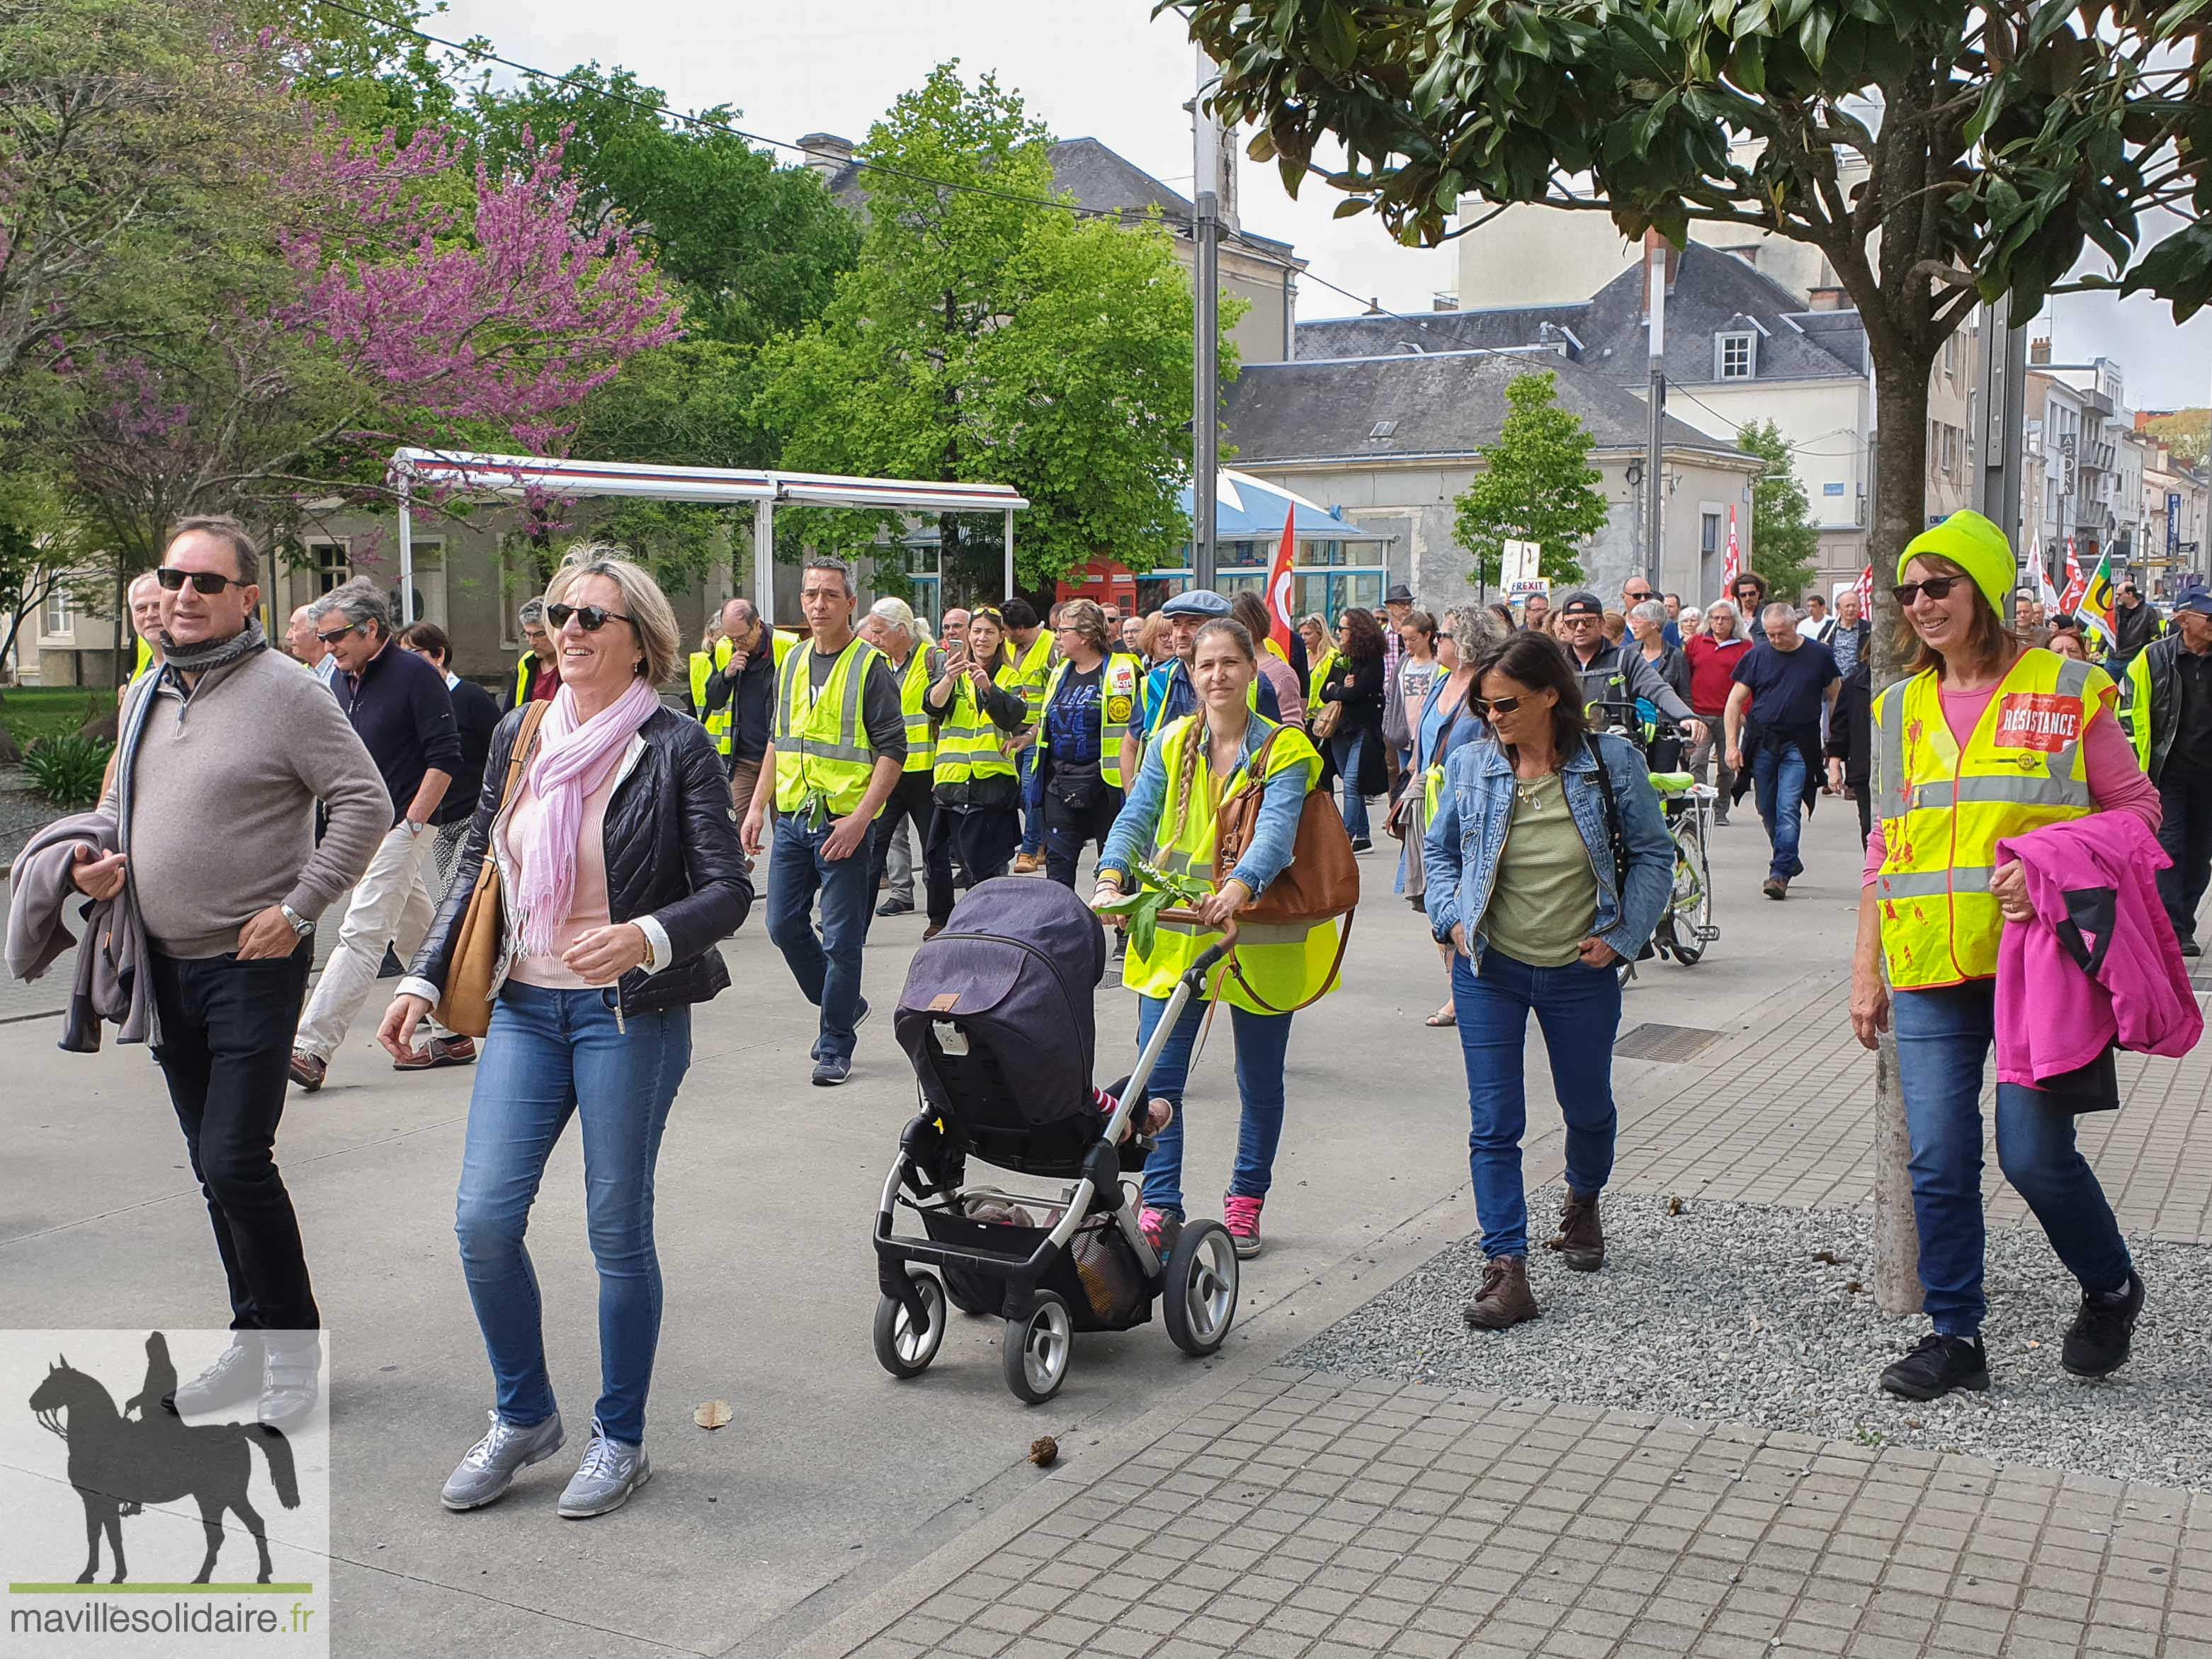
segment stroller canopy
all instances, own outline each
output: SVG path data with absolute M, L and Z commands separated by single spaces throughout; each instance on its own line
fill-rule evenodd
M 970 1042 L 986 1047 L 995 1055 L 1015 1106 L 1033 1124 L 1048 1123 L 1075 1110 L 1089 1112 L 1095 1049 L 1094 995 L 1107 962 L 1103 929 L 1088 907 L 1070 890 L 1050 880 L 1006 877 L 986 881 L 970 891 L 952 911 L 945 932 L 917 949 L 894 1018 L 898 1040 L 927 1085 L 935 1079 L 928 1038 L 933 1021 L 957 1020 Z

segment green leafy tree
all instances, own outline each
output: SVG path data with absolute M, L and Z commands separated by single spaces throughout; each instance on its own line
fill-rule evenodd
M 2208 461 L 2208 436 L 2212 436 L 2212 410 L 2194 407 L 2154 417 L 2146 423 L 2148 434 L 2167 444 L 2176 461 L 2192 468 L 2203 468 Z
M 1580 583 L 1585 575 L 1577 554 L 1584 542 L 1607 522 L 1608 506 L 1598 489 L 1602 476 L 1587 462 L 1594 440 L 1578 417 L 1556 403 L 1557 376 L 1549 371 L 1516 376 L 1505 388 L 1511 411 L 1503 423 L 1498 441 L 1482 453 L 1483 469 L 1455 501 L 1455 538 L 1474 559 L 1469 580 L 1489 587 L 1499 580 L 1504 540 L 1534 541 L 1541 546 L 1538 573 L 1556 583 Z
M 1819 532 L 1813 520 L 1808 495 L 1796 474 L 1790 447 L 1774 422 L 1747 425 L 1739 434 L 1739 447 L 1766 463 L 1753 488 L 1749 566 L 1769 582 L 1769 592 L 1777 599 L 1790 599 L 1808 590 L 1817 568 Z M 1756 618 L 1745 618 L 1747 627 L 1755 627 Z
M 1042 204 L 1053 193 L 1046 131 L 988 75 L 971 88 L 946 64 L 873 127 L 859 155 L 880 166 L 866 173 L 868 226 L 856 269 L 842 276 L 823 321 L 770 348 L 758 416 L 781 439 L 782 465 L 796 469 L 1012 484 L 1031 501 L 1016 538 L 1020 580 L 1033 592 L 1097 556 L 1149 569 L 1190 534 L 1176 492 L 1188 477 L 1193 295 L 1164 232 L 1155 225 L 1125 230 Z M 938 525 L 946 578 L 994 591 L 1000 526 L 948 514 Z M 790 515 L 810 539 L 851 547 L 890 532 L 882 514 Z M 1224 376 L 1235 373 L 1224 304 Z
M 2010 295 L 2012 317 L 2031 317 L 2094 242 L 2111 267 L 2075 283 L 2160 294 L 2182 318 L 2212 299 L 2212 111 L 2203 82 L 2205 15 L 2202 3 L 2075 7 L 2058 0 L 1559 0 L 1542 6 L 1496 0 L 1418 7 L 1367 0 L 1190 0 L 1191 32 L 1224 70 L 1216 103 L 1227 118 L 1261 126 L 1251 153 L 1275 159 L 1292 191 L 1315 170 L 1348 198 L 1340 212 L 1376 211 L 1402 240 L 1433 243 L 1480 228 L 1480 203 L 1533 203 L 1606 214 L 1632 239 L 1655 227 L 1678 245 L 1697 219 L 1805 241 L 1821 252 L 1862 316 L 1877 384 L 1875 557 L 1893 557 L 1923 524 L 1929 374 L 1943 343 L 1979 302 Z M 2146 248 L 2143 221 L 2165 208 L 2186 216 L 2179 230 Z M 1316 155 L 1340 143 L 1345 161 L 1332 171 L 1315 167 Z

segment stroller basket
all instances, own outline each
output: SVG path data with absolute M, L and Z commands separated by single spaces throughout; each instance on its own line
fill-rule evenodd
M 1152 1307 L 1143 1270 L 1112 1214 L 1091 1217 L 1077 1231 L 1066 1251 L 1054 1259 L 1038 1279 L 1039 1287 L 1057 1291 L 1066 1302 L 1078 1329 L 1120 1331 L 1150 1321 Z M 978 1220 L 940 1209 L 924 1209 L 919 1213 L 933 1242 L 1003 1255 L 1012 1268 L 1027 1259 L 1047 1237 L 1048 1228 Z M 965 1312 L 999 1313 L 1003 1301 L 1004 1279 L 987 1270 L 948 1264 L 941 1269 L 949 1298 Z

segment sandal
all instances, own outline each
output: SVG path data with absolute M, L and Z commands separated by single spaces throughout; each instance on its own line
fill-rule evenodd
M 1452 1005 L 1447 1005 L 1443 1008 L 1426 1018 L 1424 1022 L 1426 1026 L 1432 1028 L 1448 1028 L 1455 1026 L 1455 1007 Z

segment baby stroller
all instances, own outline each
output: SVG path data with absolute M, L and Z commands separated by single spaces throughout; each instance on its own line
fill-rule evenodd
M 1237 1304 L 1238 1265 L 1229 1234 L 1214 1221 L 1186 1222 L 1163 1259 L 1139 1230 L 1136 1198 L 1121 1177 L 1141 1169 L 1149 1148 L 1133 1127 L 1150 1109 L 1145 1083 L 1182 1009 L 1220 956 L 1210 950 L 1182 980 L 1131 1078 L 1107 1091 L 1119 1098 L 1110 1115 L 1098 1109 L 1091 1082 L 1095 1043 L 1093 997 L 1107 962 L 1103 930 L 1087 906 L 1054 882 L 1004 878 L 981 883 L 954 908 L 945 931 L 918 949 L 895 1013 L 896 1034 L 918 1075 L 922 1109 L 906 1127 L 883 1190 L 874 1234 L 881 1291 L 873 1327 L 876 1357 L 895 1377 L 915 1377 L 933 1362 L 947 1327 L 947 1300 L 967 1313 L 1003 1317 L 1002 1373 L 1009 1389 L 1030 1404 L 1051 1399 L 1066 1379 L 1074 1332 L 1123 1330 L 1147 1322 L 1159 1297 L 1170 1338 L 1188 1354 L 1211 1355 L 1224 1340 Z M 969 1157 L 1025 1176 L 1067 1183 L 1055 1197 L 1024 1196 L 966 1182 Z M 925 1237 L 900 1236 L 895 1230 L 902 1208 L 918 1217 Z

